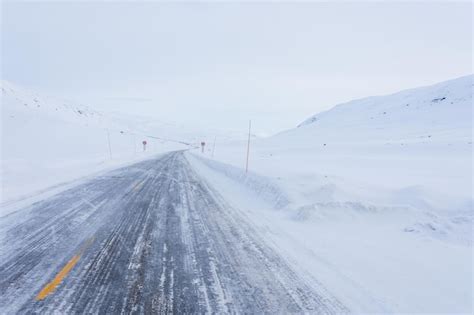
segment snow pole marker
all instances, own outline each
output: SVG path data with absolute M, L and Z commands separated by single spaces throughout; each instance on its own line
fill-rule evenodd
M 106 129 L 107 135 L 108 146 L 110 157 L 111 160 L 112 158 L 112 153 L 111 144 L 110 137 L 110 133 L 108 129 Z
M 249 156 L 250 141 L 251 127 L 251 120 L 249 120 L 249 129 L 248 136 L 247 151 L 246 168 L 246 173 L 248 172 Z

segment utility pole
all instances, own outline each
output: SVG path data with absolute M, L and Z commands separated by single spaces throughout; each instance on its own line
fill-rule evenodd
M 108 147 L 109 149 L 110 159 L 112 159 L 112 152 L 110 138 L 109 130 L 107 129 L 106 128 L 107 133 Z
M 249 129 L 248 136 L 247 151 L 246 168 L 246 174 L 248 171 L 249 155 L 250 142 L 251 126 L 251 120 L 249 120 Z

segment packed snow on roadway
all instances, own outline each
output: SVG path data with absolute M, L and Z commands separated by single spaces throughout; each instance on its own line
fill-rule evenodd
M 371 97 L 342 104 L 309 118 L 298 126 L 269 138 L 252 138 L 250 146 L 249 173 L 245 173 L 247 142 L 229 136 L 224 132 L 218 134 L 215 150 L 209 145 L 204 153 L 192 149 L 185 155 L 199 175 L 254 224 L 266 241 L 304 276 L 316 279 L 353 312 L 470 313 L 473 306 L 472 275 L 472 106 L 473 75 L 427 87 L 403 91 L 392 95 Z M 210 143 L 216 131 L 198 133 L 176 123 L 160 122 L 113 113 L 98 112 L 86 106 L 38 95 L 2 81 L 2 124 L 1 181 L 3 202 L 17 200 L 53 186 L 64 187 L 63 183 L 168 151 L 193 148 L 203 137 Z M 147 150 L 143 151 L 142 140 L 147 140 Z

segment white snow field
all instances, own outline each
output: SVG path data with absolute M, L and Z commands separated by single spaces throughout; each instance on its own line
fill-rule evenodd
M 235 208 L 251 221 L 265 240 L 316 288 L 324 287 L 354 313 L 473 313 L 472 266 L 473 199 L 472 194 L 472 75 L 432 86 L 404 91 L 392 95 L 371 97 L 342 104 L 308 119 L 296 128 L 265 139 L 252 137 L 249 173 L 244 172 L 247 142 L 234 140 L 225 133 L 218 134 L 215 151 L 209 147 L 204 154 L 194 151 L 185 154 L 191 166 Z M 2 205 L 31 201 L 38 192 L 46 191 L 48 195 L 77 183 L 76 179 L 142 159 L 149 158 L 166 151 L 188 149 L 203 139 L 211 143 L 216 131 L 194 131 L 174 123 L 158 122 L 150 119 L 96 111 L 86 106 L 38 95 L 3 80 L 2 87 L 1 169 L 2 207 L 1 217 L 11 208 Z M 142 152 L 141 140 L 148 140 L 148 151 Z M 111 144 L 112 158 L 109 151 L 108 136 Z
M 192 148 L 204 139 L 209 142 L 217 133 L 221 139 L 227 139 L 228 134 L 222 131 L 210 130 L 195 131 L 175 123 L 160 121 L 146 117 L 133 117 L 115 112 L 109 113 L 97 111 L 85 105 L 39 94 L 6 81 L 1 81 L 1 132 L 0 201 L 10 202 L 55 186 L 64 186 L 64 183 L 81 177 L 153 156 L 162 152 Z M 147 150 L 143 151 L 142 140 L 147 141 Z M 108 136 L 110 140 L 110 149 L 109 149 Z
M 202 176 L 214 184 L 224 196 L 260 226 L 260 230 L 282 254 L 301 267 L 301 271 L 321 282 L 354 312 L 439 313 L 473 313 L 472 235 L 473 230 L 472 163 L 472 95 L 473 75 L 430 86 L 404 91 L 392 95 L 371 97 L 342 104 L 308 119 L 297 127 L 266 139 L 251 141 L 250 173 L 245 175 L 246 142 L 216 146 L 213 162 L 208 153 L 203 156 L 188 155 Z

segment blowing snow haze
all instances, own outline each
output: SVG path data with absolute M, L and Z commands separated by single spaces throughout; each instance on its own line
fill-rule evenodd
M 472 3 L 377 3 L 298 3 L 22 2 L 2 2 L 2 38 L 0 206 L 0 314 L 400 314 L 473 314 L 473 132 Z
M 255 134 L 268 135 L 291 128 L 310 115 L 339 103 L 366 96 L 386 94 L 413 87 L 427 85 L 468 74 L 471 68 L 471 3 L 272 3 L 106 3 L 96 2 L 78 3 L 23 3 L 3 2 L 2 7 L 2 78 L 44 93 L 82 102 L 101 110 L 112 110 L 213 128 L 244 130 L 248 120 L 254 120 Z

